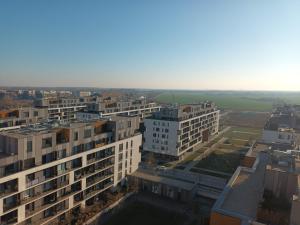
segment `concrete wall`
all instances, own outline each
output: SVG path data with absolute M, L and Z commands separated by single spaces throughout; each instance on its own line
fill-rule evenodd
M 298 184 L 298 176 L 295 174 L 289 172 L 274 170 L 269 168 L 266 170 L 265 183 L 265 189 L 272 191 L 277 197 L 283 196 L 287 198 L 287 199 L 291 201 L 294 193 L 296 193 Z
M 300 203 L 299 198 L 298 196 L 294 196 L 292 203 L 291 215 L 290 220 L 290 225 L 300 225 L 300 217 L 299 213 L 300 211 Z
M 171 121 L 167 121 L 151 119 L 145 119 L 144 122 L 146 129 L 144 133 L 144 137 L 145 141 L 143 145 L 143 150 L 163 154 L 174 156 L 178 156 L 178 151 L 176 147 L 178 141 L 178 136 L 177 132 L 179 129 L 179 122 Z M 157 136 L 155 138 L 153 135 L 154 132 Z M 165 135 L 165 138 L 162 138 L 162 135 Z M 156 131 L 156 128 L 160 129 L 158 130 L 160 131 Z M 168 132 L 165 132 L 166 129 L 168 129 Z M 162 150 L 162 146 L 164 149 L 166 150 Z M 167 144 L 165 144 L 166 142 L 167 140 Z

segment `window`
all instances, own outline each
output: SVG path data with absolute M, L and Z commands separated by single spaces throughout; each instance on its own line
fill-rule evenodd
M 92 133 L 91 135 L 91 129 L 88 129 L 84 130 L 84 138 L 88 138 L 91 137 Z
M 78 146 L 74 146 L 72 149 L 72 153 L 73 155 L 78 153 L 82 152 L 82 145 L 76 145 Z
M 32 151 L 32 141 L 30 140 L 31 141 L 27 140 L 27 153 L 33 152 Z
M 133 146 L 133 140 L 131 140 L 131 149 Z
M 128 142 L 126 142 L 126 149 L 128 149 Z
M 159 132 L 161 130 L 158 128 L 156 128 L 156 131 Z
M 166 127 L 165 132 L 166 133 L 170 132 L 169 131 Z
M 119 162 L 121 162 L 123 158 L 123 154 L 121 154 L 123 153 L 119 154 Z
M 42 139 L 42 148 L 45 148 L 52 147 L 52 137 L 48 137 L 50 138 L 46 138 Z
M 128 128 L 131 128 L 131 121 L 128 121 Z
M 123 143 L 121 144 L 119 144 L 119 151 L 123 151 Z
M 34 113 L 34 117 L 37 117 L 38 115 L 38 111 L 34 111 L 33 115 Z
M 55 152 L 51 152 L 51 153 L 46 154 L 42 156 L 42 163 L 45 164 L 43 163 L 48 163 L 53 161 L 57 159 L 56 158 L 55 154 L 56 156 Z
M 78 132 L 74 132 L 74 141 L 77 141 L 78 139 Z
M 156 133 L 153 133 L 153 137 L 156 137 L 157 136 Z
M 121 180 L 122 178 L 122 173 L 120 173 L 122 172 L 118 173 L 118 180 Z
M 29 112 L 23 112 L 23 116 L 24 118 L 28 118 L 29 116 Z
M 58 152 L 58 158 L 60 159 L 65 158 L 67 154 L 66 153 L 66 149 L 64 149 Z

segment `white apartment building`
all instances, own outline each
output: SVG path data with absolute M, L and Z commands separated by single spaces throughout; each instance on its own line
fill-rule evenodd
M 126 176 L 136 171 L 141 158 L 140 149 L 142 136 L 138 131 L 139 124 L 138 117 L 119 117 L 114 120 L 100 120 L 87 123 L 73 123 L 55 128 L 49 125 L 30 127 L 0 133 L 0 225 L 12 224 L 25 225 L 63 224 L 66 218 L 78 214 L 88 206 L 92 206 L 97 202 L 105 200 L 105 194 L 112 191 L 120 184 L 125 181 Z
M 187 151 L 193 151 L 198 144 L 208 140 L 209 136 L 218 133 L 219 123 L 219 112 L 213 103 L 207 103 L 198 104 L 183 105 L 176 107 L 163 107 L 160 112 L 155 113 L 153 116 L 144 120 L 145 128 L 143 150 L 176 159 L 182 158 Z

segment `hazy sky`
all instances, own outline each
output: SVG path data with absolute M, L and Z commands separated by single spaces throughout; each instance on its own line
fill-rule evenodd
M 103 1 L 81 0 L 0 0 L 0 85 L 61 86 L 123 87 L 146 88 L 199 89 L 251 89 L 300 90 L 300 0 L 200 0 L 196 1 L 186 0 L 109 0 Z

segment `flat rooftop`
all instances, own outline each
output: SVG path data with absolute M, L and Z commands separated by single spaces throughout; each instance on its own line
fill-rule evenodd
M 164 177 L 158 175 L 154 175 L 140 171 L 139 170 L 131 174 L 131 176 L 140 178 L 146 180 L 154 182 L 159 183 L 165 184 L 173 187 L 177 187 L 185 190 L 190 191 L 195 187 L 195 184 L 187 182 L 181 181 L 183 180 L 178 180 L 170 178 Z
M 21 127 L 21 128 L 3 131 L 0 133 L 10 137 L 20 138 L 25 137 L 29 135 L 44 134 L 51 133 L 61 129 L 67 128 L 77 128 L 85 126 L 89 126 L 94 124 L 98 122 L 102 122 L 109 121 L 106 119 L 96 119 L 98 120 L 93 120 L 86 122 L 75 121 L 71 123 L 67 124 L 56 124 L 48 123 L 35 125 L 31 125 L 26 127 Z
M 238 168 L 236 172 L 233 176 L 218 200 L 214 208 L 215 211 L 219 211 L 226 212 L 226 214 L 234 216 L 240 218 L 244 220 L 256 218 L 257 209 L 260 201 L 262 197 L 264 189 L 264 182 L 265 169 L 268 159 L 266 155 L 260 155 L 252 169 L 241 167 Z

